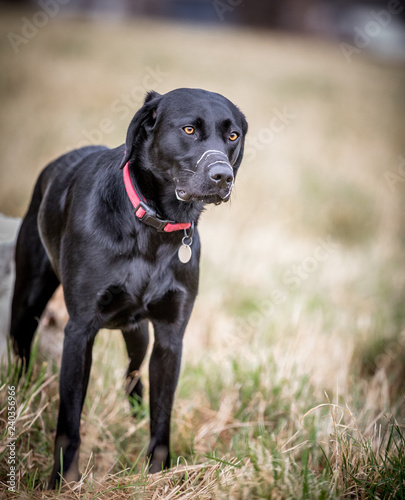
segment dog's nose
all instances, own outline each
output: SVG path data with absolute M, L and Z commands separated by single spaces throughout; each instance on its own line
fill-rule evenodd
M 228 188 L 232 184 L 234 180 L 233 172 L 230 165 L 225 164 L 221 163 L 217 163 L 210 168 L 209 173 L 210 178 L 215 185 L 220 189 Z

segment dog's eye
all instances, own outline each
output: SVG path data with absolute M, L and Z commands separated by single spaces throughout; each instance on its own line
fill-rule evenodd
M 239 136 L 240 135 L 236 132 L 232 132 L 229 136 L 229 140 L 231 141 L 235 141 Z
M 190 135 L 194 134 L 195 130 L 194 127 L 190 126 L 187 126 L 182 129 L 186 132 L 186 134 Z

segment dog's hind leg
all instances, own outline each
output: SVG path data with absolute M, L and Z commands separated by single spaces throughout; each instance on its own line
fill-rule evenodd
M 139 370 L 147 351 L 149 341 L 148 320 L 143 320 L 135 328 L 128 330 L 123 330 L 122 332 L 126 345 L 129 358 L 129 363 L 127 373 L 127 384 L 126 391 L 131 403 L 135 402 L 141 405 L 143 397 L 143 385 L 140 378 Z
M 59 284 L 59 280 L 53 270 L 45 249 L 40 239 L 37 224 L 37 200 L 33 200 L 29 210 L 21 226 L 17 240 L 15 256 L 16 266 L 16 274 L 12 306 L 10 334 L 14 351 L 26 366 L 29 360 L 32 340 L 38 325 L 39 319 L 46 305 Z
M 60 376 L 60 394 L 58 418 L 54 452 L 54 465 L 49 484 L 49 489 L 53 489 L 60 484 L 61 476 L 66 483 L 80 480 L 81 475 L 79 471 L 80 427 L 81 414 L 87 390 L 92 361 L 92 349 L 98 329 L 94 324 L 86 325 L 76 324 L 70 320 L 65 328 L 65 335 Z

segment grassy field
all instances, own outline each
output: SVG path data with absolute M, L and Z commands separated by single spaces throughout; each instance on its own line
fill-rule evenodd
M 24 214 L 36 176 L 48 161 L 71 148 L 94 140 L 113 147 L 123 142 L 129 121 L 150 88 L 163 93 L 177 87 L 199 87 L 223 93 L 243 109 L 250 125 L 246 155 L 230 204 L 208 209 L 200 222 L 203 247 L 200 292 L 186 336 L 183 366 L 173 414 L 172 447 L 175 467 L 163 475 L 146 476 L 142 473 L 148 437 L 148 406 L 140 420 L 133 419 L 124 393 L 125 351 L 119 332 L 101 331 L 97 337 L 91 379 L 82 419 L 81 469 L 86 475 L 73 491 L 60 491 L 60 498 L 233 498 L 316 499 L 353 498 L 405 499 L 405 126 L 405 69 L 373 60 L 364 53 L 355 55 L 349 65 L 337 44 L 259 32 L 135 21 L 122 24 L 94 23 L 57 16 L 15 52 L 6 36 L 9 32 L 22 33 L 22 13 L 1 14 L 0 127 L 0 212 L 15 216 Z M 37 349 L 32 360 L 30 380 L 22 379 L 16 387 L 17 417 L 15 451 L 19 498 L 53 498 L 54 493 L 43 492 L 51 469 L 58 397 L 58 363 Z M 7 387 L 16 384 L 14 363 L 0 372 L 0 498 L 16 497 L 6 487 L 10 449 L 7 445 Z M 147 386 L 147 363 L 142 371 Z

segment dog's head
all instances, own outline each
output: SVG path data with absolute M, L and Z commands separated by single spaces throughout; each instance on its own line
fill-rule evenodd
M 245 117 L 235 105 L 220 94 L 197 89 L 178 89 L 161 96 L 155 92 L 148 93 L 143 106 L 135 115 L 128 129 L 126 144 L 126 153 L 122 165 L 139 160 L 156 175 L 166 182 L 170 182 L 177 199 L 183 202 L 200 201 L 204 203 L 221 203 L 229 200 L 237 172 L 242 160 L 247 124 Z

